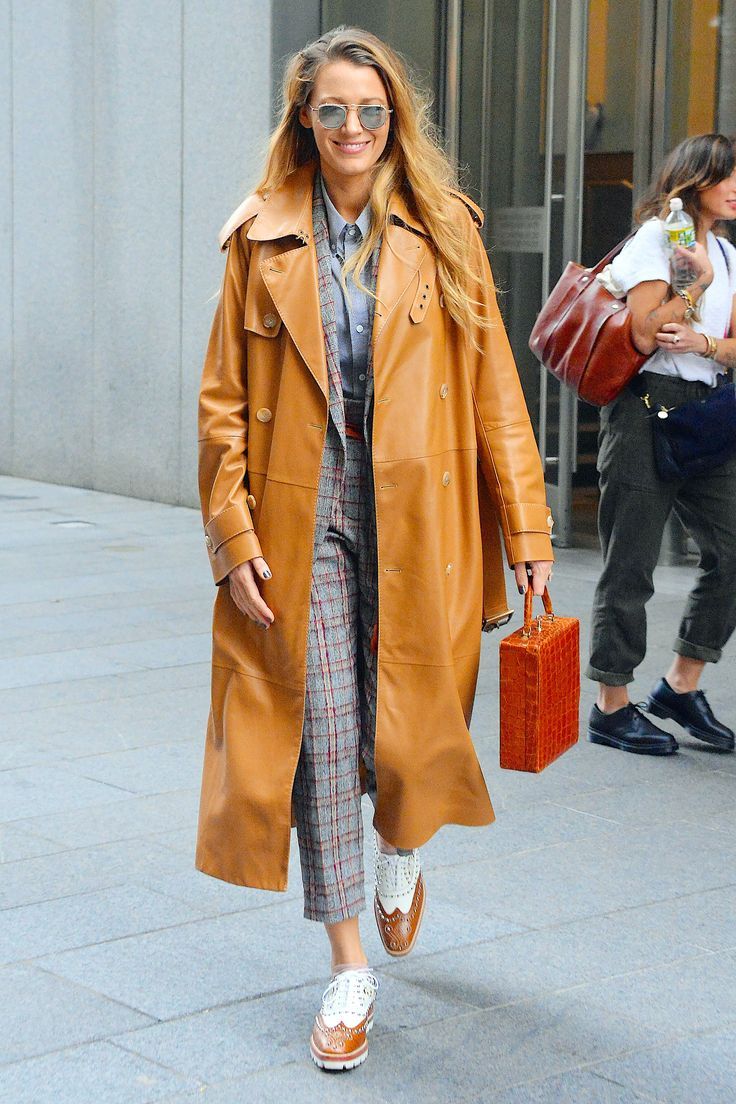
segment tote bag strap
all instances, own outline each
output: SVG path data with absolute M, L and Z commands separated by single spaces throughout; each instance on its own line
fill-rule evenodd
M 731 268 L 727 250 L 725 248 L 722 239 L 718 236 L 715 237 L 726 265 L 728 275 L 730 281 L 731 273 Z M 732 315 L 729 315 L 729 324 L 724 336 L 726 339 L 730 338 L 732 329 L 731 323 L 730 319 Z M 730 375 L 732 370 L 728 370 Z

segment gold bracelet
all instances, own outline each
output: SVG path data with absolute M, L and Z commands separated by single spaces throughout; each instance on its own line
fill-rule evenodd
M 692 319 L 697 319 L 697 306 L 690 292 L 687 288 L 677 290 L 677 295 L 682 298 L 686 305 L 686 310 L 684 318 L 686 322 Z
M 708 343 L 708 349 L 704 355 L 710 359 L 715 359 L 717 352 L 717 339 L 710 335 L 705 335 Z

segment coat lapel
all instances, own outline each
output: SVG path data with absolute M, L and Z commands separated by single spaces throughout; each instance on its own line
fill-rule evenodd
M 339 435 L 344 451 L 346 446 L 345 414 L 335 306 L 333 293 L 329 231 L 325 206 L 318 180 L 315 175 L 312 210 L 314 240 L 317 262 L 319 298 L 328 376 L 330 413 Z
M 323 333 L 318 281 L 318 264 L 312 229 L 312 193 L 315 164 L 310 162 L 291 173 L 283 185 L 272 193 L 248 230 L 249 240 L 266 242 L 281 239 L 292 239 L 292 247 L 261 262 L 260 271 L 279 314 L 301 356 L 325 397 L 329 401 L 328 369 Z
M 422 226 L 410 213 L 403 198 L 395 193 L 389 206 L 388 225 L 384 235 L 384 243 L 378 264 L 376 293 L 377 298 L 371 344 L 376 345 L 385 329 L 387 323 L 398 304 L 415 279 L 427 254 L 426 232 Z
M 320 270 L 313 226 L 313 199 L 316 164 L 312 162 L 301 166 L 289 175 L 284 183 L 269 196 L 248 230 L 248 240 L 265 242 L 292 238 L 292 247 L 263 260 L 260 265 L 262 276 L 281 318 L 305 363 L 332 409 L 330 381 L 336 370 L 330 365 L 320 295 Z M 376 269 L 374 260 L 377 302 L 375 306 L 372 331 L 371 358 L 391 316 L 417 276 L 428 253 L 426 230 L 410 211 L 401 195 L 395 193 L 389 206 L 388 225 L 383 235 Z M 340 412 L 333 411 L 333 417 L 344 440 L 344 409 L 340 423 Z M 339 356 L 335 360 L 339 374 Z

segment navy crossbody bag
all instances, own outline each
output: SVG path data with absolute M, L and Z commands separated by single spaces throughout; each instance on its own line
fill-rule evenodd
M 630 385 L 653 414 L 653 433 L 656 465 L 661 478 L 666 481 L 675 481 L 700 476 L 720 466 L 736 453 L 736 388 L 733 382 L 719 382 L 710 395 L 703 399 L 688 402 L 669 409 L 659 404 L 658 408 L 652 408 L 641 377 L 637 375 Z M 717 239 L 721 250 L 730 276 L 730 267 L 727 253 L 721 241 Z

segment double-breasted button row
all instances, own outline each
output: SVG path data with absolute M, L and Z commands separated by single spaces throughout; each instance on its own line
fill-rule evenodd
M 443 383 L 439 390 L 439 395 L 441 399 L 445 399 L 447 397 L 449 389 L 447 384 Z
M 256 416 L 257 420 L 263 423 L 266 423 L 270 421 L 272 417 L 272 411 L 268 408 L 264 407 L 260 408 L 256 411 Z
M 449 471 L 444 471 L 442 478 L 442 483 L 446 488 L 450 484 L 451 480 L 451 476 Z

